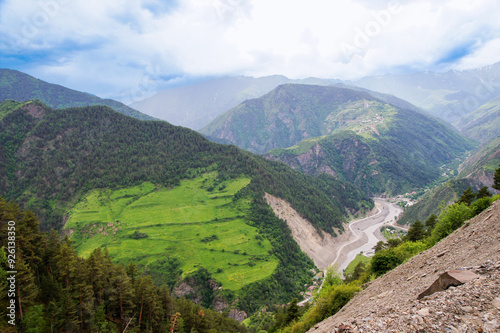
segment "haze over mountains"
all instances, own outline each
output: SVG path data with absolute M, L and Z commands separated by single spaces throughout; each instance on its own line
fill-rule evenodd
M 248 77 L 228 77 L 210 80 L 195 85 L 172 89 L 162 91 L 151 97 L 135 103 L 131 106 L 146 114 L 183 126 L 198 130 L 210 122 L 217 116 L 234 107 L 245 100 L 260 97 L 281 84 L 290 83 L 322 85 L 345 85 L 368 89 L 374 92 L 375 97 L 382 98 L 385 93 L 387 98 L 399 98 L 420 108 L 446 121 L 451 122 L 457 121 L 488 101 L 500 95 L 500 63 L 477 69 L 439 73 L 427 72 L 418 72 L 406 75 L 391 75 L 366 77 L 355 81 L 326 80 L 313 78 L 302 80 L 292 80 L 282 76 L 273 76 L 256 78 Z
M 190 86 L 165 90 L 141 101 L 135 102 L 131 106 L 142 112 L 177 125 L 184 126 L 198 131 L 219 115 L 246 100 L 259 97 L 270 91 L 280 84 L 293 83 L 328 85 L 333 82 L 329 80 L 310 78 L 312 79 L 294 80 L 279 75 L 256 78 L 243 76 L 237 77 L 228 77 L 210 80 Z

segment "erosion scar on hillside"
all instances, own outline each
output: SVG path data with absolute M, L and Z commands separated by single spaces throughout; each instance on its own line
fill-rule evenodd
M 310 222 L 300 216 L 298 212 L 293 209 L 289 203 L 281 199 L 266 193 L 265 197 L 267 202 L 272 208 L 276 216 L 284 220 L 290 229 L 293 237 L 300 247 L 302 251 L 310 257 L 318 268 L 323 269 L 332 264 L 337 264 L 341 270 L 346 268 L 349 263 L 353 260 L 358 253 L 371 250 L 379 240 L 385 240 L 379 230 L 382 225 L 390 222 L 391 218 L 400 213 L 399 207 L 379 198 L 375 199 L 376 207 L 369 213 L 369 217 L 350 222 L 341 235 L 339 230 L 334 230 L 338 236 L 334 237 L 323 231 L 319 232 Z
M 300 214 L 287 202 L 281 199 L 266 193 L 265 198 L 267 202 L 272 208 L 276 216 L 285 221 L 290 229 L 293 237 L 300 247 L 302 251 L 310 257 L 318 268 L 323 269 L 330 265 L 337 255 L 338 249 L 352 238 L 351 231 L 347 228 L 341 235 L 339 230 L 334 230 L 339 237 L 335 237 L 323 231 L 319 232 L 310 222 L 300 216 Z

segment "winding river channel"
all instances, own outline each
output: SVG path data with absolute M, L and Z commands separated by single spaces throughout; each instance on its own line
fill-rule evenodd
M 383 225 L 393 225 L 395 222 L 395 217 L 399 215 L 402 211 L 402 208 L 395 204 L 381 198 L 374 198 L 377 213 L 369 217 L 354 221 L 349 223 L 349 227 L 352 233 L 351 239 L 338 248 L 336 257 L 332 264 L 337 264 L 339 269 L 343 271 L 356 256 L 359 252 L 368 253 L 372 252 L 378 241 L 386 241 L 380 230 Z

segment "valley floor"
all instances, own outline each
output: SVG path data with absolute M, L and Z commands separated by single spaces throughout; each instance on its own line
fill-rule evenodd
M 375 214 L 366 218 L 354 221 L 349 223 L 349 229 L 352 236 L 348 241 L 343 244 L 338 248 L 336 257 L 331 264 L 337 264 L 341 271 L 345 269 L 355 258 L 360 252 L 367 255 L 371 254 L 378 241 L 386 241 L 385 237 L 381 233 L 380 228 L 384 225 L 393 224 L 403 210 L 397 205 L 381 198 L 375 198 Z

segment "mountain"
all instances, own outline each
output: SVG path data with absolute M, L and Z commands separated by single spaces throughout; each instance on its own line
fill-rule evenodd
M 174 124 L 198 130 L 206 125 L 220 114 L 236 106 L 245 100 L 259 97 L 267 93 L 279 85 L 286 83 L 297 83 L 323 85 L 329 85 L 334 81 L 311 78 L 300 80 L 294 80 L 278 75 L 257 78 L 241 76 L 214 79 L 189 86 L 170 89 L 159 92 L 153 96 L 133 104 L 131 106 L 144 113 Z
M 486 143 L 496 138 L 500 137 L 500 97 L 496 97 L 454 123 L 454 126 L 460 130 L 463 135 L 476 140 L 482 143 Z
M 367 92 L 335 87 L 310 86 L 290 84 L 280 86 L 259 99 L 249 100 L 220 116 L 200 131 L 207 136 L 229 141 L 242 148 L 258 153 L 264 153 L 267 158 L 284 162 L 292 167 L 312 175 L 327 173 L 344 180 L 354 183 L 368 193 L 400 193 L 415 187 L 421 187 L 439 178 L 439 168 L 473 147 L 471 142 L 460 136 L 454 129 L 440 121 L 420 112 L 399 108 L 375 98 Z
M 457 121 L 491 99 L 500 96 L 500 62 L 496 64 L 477 69 L 458 71 L 450 71 L 442 73 L 423 72 L 401 75 L 390 75 L 366 77 L 356 81 L 350 81 L 345 83 L 372 90 L 397 96 L 449 122 Z
M 133 260 L 159 284 L 168 284 L 174 294 L 220 310 L 232 306 L 252 313 L 264 304 L 277 304 L 290 301 L 311 278 L 309 270 L 315 266 L 295 243 L 285 222 L 277 218 L 264 199 L 265 192 L 287 201 L 316 228 L 333 234 L 333 227 L 341 229 L 347 215 L 372 209 L 373 201 L 351 185 L 325 175 L 315 178 L 304 175 L 280 163 L 273 162 L 235 147 L 212 143 L 196 132 L 161 121 L 142 121 L 120 114 L 105 106 L 96 106 L 53 110 L 40 102 L 22 102 L 6 101 L 0 105 L 0 183 L 0 193 L 8 200 L 15 200 L 40 215 L 42 229 L 62 228 L 75 244 L 80 255 L 87 256 L 97 247 L 106 247 L 112 259 L 125 264 Z
M 143 120 L 156 120 L 156 119 L 140 112 L 114 100 L 108 99 L 102 99 L 93 95 L 77 91 L 58 85 L 48 83 L 21 72 L 9 69 L 0 69 L 0 102 L 9 99 L 19 101 L 39 100 L 50 107 L 55 108 L 64 108 L 82 106 L 101 105 L 105 105 L 110 107 L 116 111 L 135 118 Z
M 432 214 L 439 215 L 442 202 L 446 205 L 456 201 L 469 186 L 476 191 L 484 186 L 488 186 L 491 193 L 497 192 L 491 187 L 493 183 L 493 176 L 500 163 L 500 138 L 496 138 L 485 145 L 479 147 L 473 155 L 468 157 L 459 167 L 459 174 L 454 178 L 438 186 L 422 196 L 414 206 L 407 207 L 398 221 L 401 224 L 410 224 L 417 220 L 424 221 Z
M 496 200 L 488 209 L 472 219 L 433 247 L 415 256 L 381 277 L 366 284 L 363 289 L 345 306 L 333 316 L 316 325 L 307 332 L 321 333 L 332 332 L 428 332 L 498 332 L 500 320 L 499 312 L 500 302 L 498 295 L 498 286 L 500 282 L 500 201 Z M 431 286 L 443 273 L 457 270 L 462 273 L 469 273 L 473 278 L 459 283 L 456 279 L 450 288 L 418 300 L 418 295 Z

